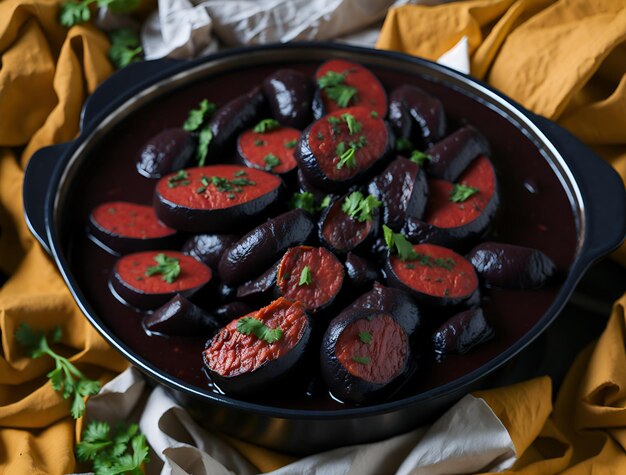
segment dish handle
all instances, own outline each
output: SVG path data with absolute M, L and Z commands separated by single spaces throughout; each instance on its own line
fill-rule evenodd
M 535 121 L 563 155 L 567 157 L 567 162 L 576 179 L 583 197 L 584 206 L 585 226 L 585 254 L 593 261 L 613 251 L 622 244 L 626 235 L 626 190 L 621 178 L 612 167 L 565 129 L 542 117 L 534 116 Z
M 45 203 L 49 191 L 50 183 L 53 172 L 61 157 L 65 152 L 71 143 L 63 143 L 39 149 L 39 150 L 32 155 L 25 170 L 23 184 L 23 201 L 26 223 L 30 230 L 48 254 L 52 254 L 50 248 L 47 236 L 45 216 Z

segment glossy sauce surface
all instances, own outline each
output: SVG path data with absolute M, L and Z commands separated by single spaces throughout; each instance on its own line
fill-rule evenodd
M 203 371 L 202 356 L 205 340 L 148 336 L 141 326 L 142 314 L 118 301 L 108 290 L 107 282 L 116 259 L 89 240 L 84 229 L 90 212 L 104 201 L 125 200 L 148 205 L 152 203 L 155 181 L 139 175 L 135 168 L 136 157 L 144 143 L 157 133 L 169 127 L 181 126 L 189 112 L 204 97 L 221 105 L 250 88 L 281 67 L 295 68 L 312 76 L 319 63 L 295 63 L 289 62 L 234 71 L 200 81 L 142 107 L 116 127 L 83 163 L 64 204 L 64 221 L 60 225 L 63 245 L 76 281 L 92 308 L 114 335 L 131 348 L 143 359 L 173 377 L 200 388 L 211 389 L 211 384 Z M 402 70 L 371 68 L 387 90 L 410 81 L 437 97 L 443 102 L 453 130 L 466 121 L 478 127 L 488 138 L 493 152 L 492 158 L 499 183 L 501 205 L 489 239 L 539 248 L 554 261 L 562 274 L 567 273 L 575 255 L 578 232 L 569 200 L 558 178 L 532 142 L 497 112 L 477 104 L 473 99 L 443 85 L 417 77 L 408 77 Z M 552 303 L 560 288 L 558 279 L 554 284 L 535 291 L 486 290 L 483 294 L 484 315 L 495 328 L 495 338 L 464 355 L 448 356 L 439 364 L 429 355 L 419 359 L 419 369 L 392 399 L 403 398 L 456 379 L 495 358 L 531 329 Z M 251 397 L 250 400 L 272 406 L 329 410 L 346 407 L 330 397 L 312 369 L 301 384 L 289 384 L 271 397 Z M 434 328 L 442 321 L 440 315 L 426 315 Z M 524 182 L 534 184 L 532 192 L 525 187 Z M 424 352 L 431 356 L 431 348 Z

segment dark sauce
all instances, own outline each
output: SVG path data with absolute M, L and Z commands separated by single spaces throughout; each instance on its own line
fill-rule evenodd
M 104 201 L 123 200 L 150 205 L 156 181 L 145 178 L 136 171 L 135 162 L 142 145 L 161 130 L 183 124 L 189 110 L 205 97 L 219 105 L 244 92 L 283 65 L 246 68 L 245 75 L 239 70 L 198 82 L 156 100 L 138 110 L 112 130 L 83 162 L 65 201 L 62 241 L 75 279 L 90 305 L 109 330 L 147 362 L 173 377 L 200 388 L 214 390 L 203 369 L 201 352 L 206 342 L 204 338 L 172 338 L 147 334 L 142 327 L 142 314 L 119 302 L 109 291 L 107 281 L 116 259 L 87 238 L 85 227 L 90 211 Z M 555 262 L 562 274 L 567 273 L 576 254 L 578 230 L 571 203 L 558 178 L 535 145 L 513 125 L 496 112 L 478 104 L 467 96 L 436 83 L 398 71 L 372 68 L 387 90 L 408 82 L 418 85 L 441 99 L 451 123 L 469 122 L 477 127 L 489 140 L 493 152 L 491 157 L 497 172 L 501 205 L 490 239 L 539 248 Z M 483 296 L 484 315 L 495 328 L 496 337 L 463 355 L 448 356 L 441 362 L 436 362 L 427 343 L 423 343 L 418 368 L 392 399 L 400 399 L 442 385 L 478 368 L 499 355 L 532 328 L 552 303 L 560 289 L 558 282 L 541 289 L 530 291 L 485 290 Z M 250 397 L 255 402 L 284 408 L 334 409 L 348 406 L 333 399 L 319 379 L 316 366 L 312 363 L 302 380 L 275 388 L 271 395 Z M 290 63 L 286 66 L 312 75 L 318 63 Z M 210 163 L 220 163 L 231 157 L 209 159 Z

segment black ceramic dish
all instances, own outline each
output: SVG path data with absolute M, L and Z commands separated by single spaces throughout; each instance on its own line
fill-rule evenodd
M 201 422 L 248 441 L 293 453 L 312 452 L 331 447 L 381 439 L 413 428 L 433 418 L 469 391 L 487 385 L 489 378 L 540 335 L 558 314 L 590 263 L 618 247 L 626 233 L 626 198 L 622 182 L 611 168 L 568 133 L 551 122 L 534 115 L 482 83 L 434 63 L 396 53 L 320 43 L 278 45 L 234 50 L 189 62 L 164 60 L 128 66 L 105 82 L 88 101 L 83 112 L 81 136 L 74 141 L 40 150 L 31 158 L 24 180 L 24 200 L 27 223 L 42 245 L 51 253 L 79 306 L 96 329 L 137 367 L 170 390 Z M 450 356 L 438 366 L 432 364 L 386 402 L 363 407 L 342 405 L 328 399 L 300 400 L 235 399 L 212 391 L 194 358 L 190 373 L 173 363 L 173 350 L 184 352 L 204 344 L 173 339 L 160 346 L 160 354 L 144 352 L 147 335 L 142 331 L 139 315 L 113 302 L 103 289 L 113 257 L 90 250 L 84 236 L 84 217 L 96 203 L 127 194 L 126 199 L 150 203 L 152 184 L 135 172 L 134 155 L 148 138 L 165 128 L 182 124 L 187 111 L 203 97 L 231 99 L 279 68 L 292 66 L 308 74 L 329 57 L 349 59 L 369 66 L 389 90 L 409 80 L 440 98 L 456 127 L 465 119 L 478 127 L 489 138 L 502 192 L 502 210 L 490 238 L 539 248 L 555 260 L 563 277 L 556 285 L 531 294 L 499 291 L 487 294 L 484 304 L 486 318 L 503 317 L 495 323 L 496 337 L 463 357 Z

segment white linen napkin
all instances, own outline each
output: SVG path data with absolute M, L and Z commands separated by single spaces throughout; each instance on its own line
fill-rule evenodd
M 275 471 L 270 475 L 382 475 L 387 474 L 408 475 L 440 475 L 469 474 L 478 471 L 502 471 L 512 466 L 516 458 L 514 446 L 509 434 L 499 419 L 482 399 L 467 395 L 430 427 L 425 427 L 379 442 L 345 447 L 306 457 Z M 85 422 L 102 420 L 113 424 L 117 421 L 137 421 L 153 451 L 150 462 L 146 466 L 147 474 L 176 475 L 252 475 L 259 472 L 241 454 L 194 421 L 163 387 L 149 388 L 138 370 L 129 368 L 103 387 L 100 393 L 88 399 Z

